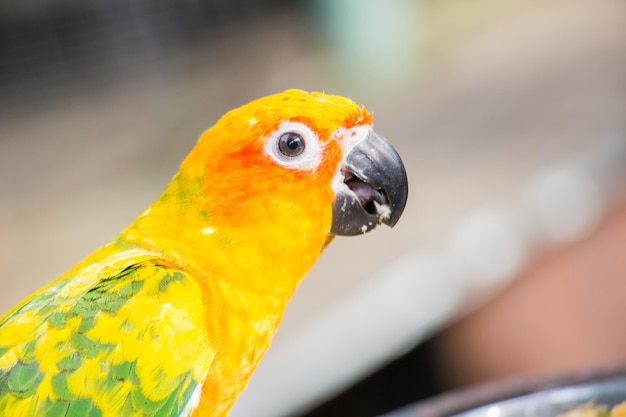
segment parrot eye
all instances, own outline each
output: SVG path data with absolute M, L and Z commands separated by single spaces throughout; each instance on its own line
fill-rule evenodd
M 276 162 L 285 167 L 310 170 L 316 168 L 321 161 L 321 148 L 316 134 L 307 126 L 301 123 L 293 122 L 283 122 L 266 140 L 264 150 L 267 155 Z
M 279 149 L 282 154 L 288 157 L 295 157 L 303 153 L 305 149 L 305 142 L 302 136 L 297 133 L 293 132 L 287 132 L 282 135 L 279 139 L 278 144 Z

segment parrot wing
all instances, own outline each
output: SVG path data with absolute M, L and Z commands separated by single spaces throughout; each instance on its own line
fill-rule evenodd
M 131 251 L 125 255 L 117 254 L 102 261 L 70 272 L 0 319 L 0 411 L 14 417 L 27 416 L 83 416 L 87 417 L 126 416 L 187 416 L 197 406 L 201 385 L 214 356 L 203 322 L 203 305 L 197 281 L 187 273 L 145 253 L 139 256 Z

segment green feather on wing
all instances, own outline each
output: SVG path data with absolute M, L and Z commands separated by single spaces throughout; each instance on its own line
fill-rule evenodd
M 189 274 L 166 265 L 154 258 L 133 262 L 132 256 L 127 259 L 116 260 L 117 268 L 86 268 L 74 271 L 74 275 L 60 280 L 0 319 L 0 412 L 16 417 L 45 416 L 126 417 L 135 416 L 156 417 L 177 416 L 192 410 L 188 403 L 199 389 L 213 356 L 203 325 L 203 304 L 197 283 Z

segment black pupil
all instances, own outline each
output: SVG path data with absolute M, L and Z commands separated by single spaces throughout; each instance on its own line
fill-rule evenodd
M 301 138 L 297 137 L 290 136 L 287 140 L 287 145 L 291 150 L 295 150 L 297 149 L 299 145 L 300 139 Z
M 281 153 L 287 156 L 296 156 L 300 154 L 304 151 L 304 141 L 302 137 L 296 133 L 290 132 L 282 135 L 280 139 L 279 146 Z

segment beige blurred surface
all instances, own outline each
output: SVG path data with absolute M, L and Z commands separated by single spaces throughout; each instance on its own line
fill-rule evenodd
M 147 69 L 144 76 L 96 91 L 70 91 L 63 100 L 33 111 L 15 112 L 0 123 L 0 311 L 4 311 L 26 295 L 52 279 L 113 236 L 158 195 L 200 133 L 227 110 L 258 96 L 292 87 L 346 94 L 374 111 L 376 128 L 394 143 L 407 164 L 411 193 L 404 217 L 395 230 L 381 230 L 358 239 L 338 238 L 300 287 L 284 319 L 281 334 L 354 289 L 366 277 L 409 250 L 439 248 L 457 218 L 478 205 L 509 198 L 537 170 L 606 137 L 624 135 L 626 52 L 626 5 L 620 0 L 515 1 L 508 7 L 484 0 L 472 8 L 462 2 L 449 2 L 446 7 L 426 1 L 422 17 L 427 23 L 419 77 L 401 91 L 369 90 L 334 75 L 328 51 L 317 47 L 314 39 L 315 27 L 296 15 L 281 15 L 232 30 L 215 45 L 197 42 L 183 50 L 171 51 L 172 67 Z

